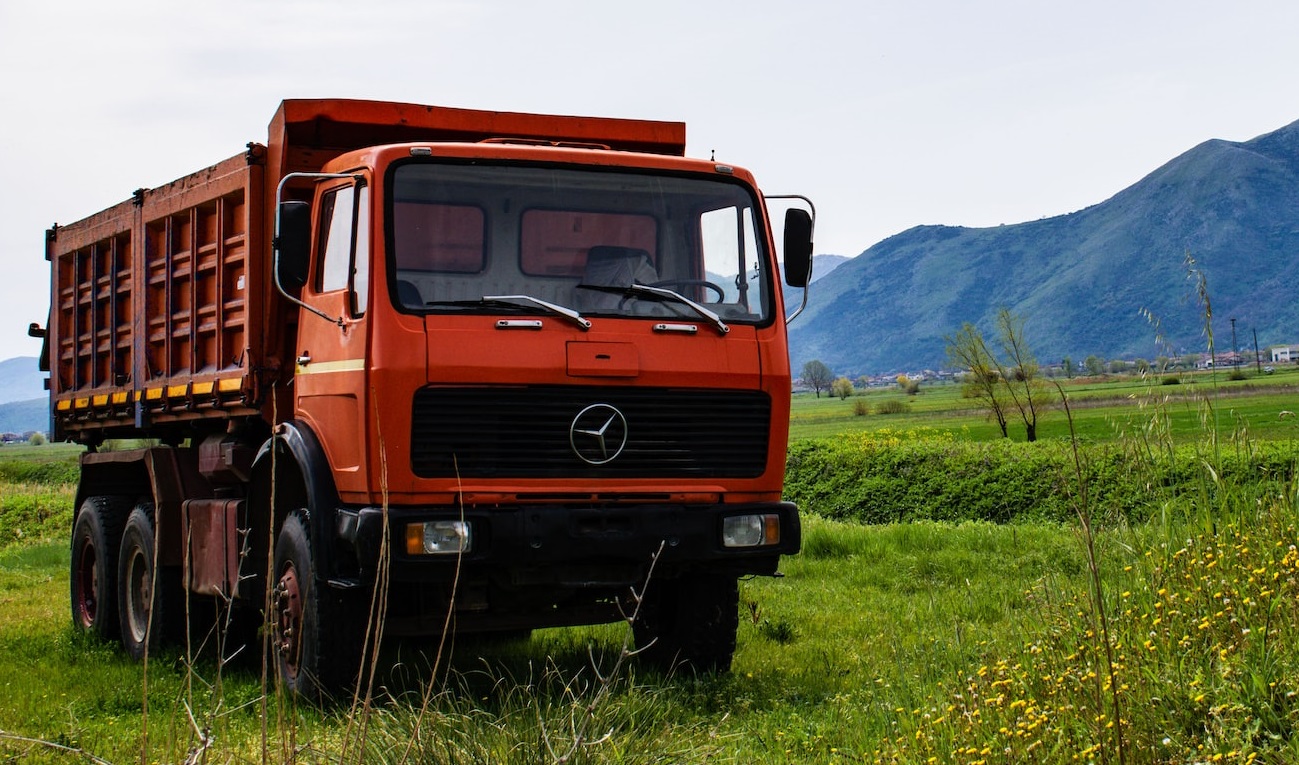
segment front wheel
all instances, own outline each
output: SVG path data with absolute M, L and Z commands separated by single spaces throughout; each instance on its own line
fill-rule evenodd
M 285 519 L 276 542 L 274 564 L 275 577 L 272 594 L 271 611 L 273 646 L 279 674 L 288 691 L 313 699 L 319 699 L 330 692 L 346 689 L 355 679 L 359 664 L 363 623 L 358 623 L 358 611 L 344 595 L 324 588 L 313 552 L 306 520 L 300 512 Z
M 682 667 L 705 673 L 729 671 L 735 649 L 738 624 L 738 584 L 736 578 L 716 575 L 704 575 L 649 583 L 639 616 L 633 624 L 634 636 L 641 660 L 666 672 Z

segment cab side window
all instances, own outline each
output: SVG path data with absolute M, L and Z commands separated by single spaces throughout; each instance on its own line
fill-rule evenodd
M 348 185 L 330 191 L 323 195 L 320 220 L 322 227 L 320 241 L 324 242 L 317 284 L 318 291 L 322 293 L 348 289 L 353 315 L 361 315 L 366 311 L 369 279 L 369 238 L 368 187 Z

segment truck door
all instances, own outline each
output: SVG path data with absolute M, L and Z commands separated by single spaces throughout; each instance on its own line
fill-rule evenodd
M 339 492 L 365 491 L 364 457 L 367 445 L 366 408 L 368 400 L 367 317 L 369 289 L 371 225 L 369 186 L 347 180 L 332 183 L 321 192 L 312 271 L 301 293 L 304 303 L 337 320 L 333 321 L 303 312 L 300 318 L 296 353 L 295 396 L 295 415 L 311 426 L 329 458 Z

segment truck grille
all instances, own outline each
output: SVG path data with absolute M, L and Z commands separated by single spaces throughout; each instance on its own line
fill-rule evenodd
M 766 467 L 771 401 L 764 392 L 679 389 L 616 389 L 576 386 L 454 388 L 426 387 L 415 394 L 412 419 L 412 471 L 422 478 L 467 477 L 477 478 L 628 477 L 744 478 L 760 476 Z M 589 413 L 575 426 L 579 414 L 590 408 Z M 595 434 L 606 426 L 603 441 Z

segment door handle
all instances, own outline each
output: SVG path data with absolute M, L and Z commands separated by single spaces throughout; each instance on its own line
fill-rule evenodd
M 302 354 L 297 357 L 296 362 L 298 366 L 306 366 L 312 362 L 312 358 L 309 352 L 304 351 Z

